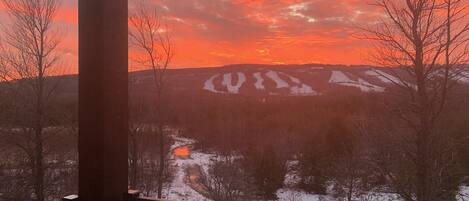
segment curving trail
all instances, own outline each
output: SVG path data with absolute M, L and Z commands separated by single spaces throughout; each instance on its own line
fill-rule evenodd
M 204 188 L 200 183 L 200 179 L 203 171 L 205 171 L 204 167 L 208 168 L 210 161 L 217 156 L 210 154 L 202 153 L 194 151 L 191 151 L 189 157 L 180 157 L 173 154 L 172 156 L 173 164 L 176 170 L 175 175 L 168 192 L 168 198 L 173 199 L 180 201 L 212 201 L 206 197 L 207 194 Z M 175 149 L 185 147 L 191 147 L 195 142 L 194 140 L 187 138 L 179 137 L 174 135 L 172 137 L 175 142 L 170 148 L 172 154 Z

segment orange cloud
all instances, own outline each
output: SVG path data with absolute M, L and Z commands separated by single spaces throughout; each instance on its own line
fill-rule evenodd
M 306 63 L 313 62 L 343 64 L 360 64 L 367 63 L 366 54 L 368 44 L 351 36 L 355 25 L 372 22 L 378 12 L 361 0 L 339 0 L 332 2 L 328 0 L 278 0 L 274 1 L 256 0 L 213 1 L 203 0 L 180 1 L 164 0 L 155 0 L 155 5 L 161 7 L 162 14 L 172 19 L 174 41 L 178 53 L 175 58 L 174 66 L 210 66 L 237 63 Z
M 291 63 L 322 63 L 345 64 L 360 64 L 367 63 L 366 56 L 368 46 L 366 42 L 353 38 L 354 26 L 372 22 L 380 12 L 362 0 L 267 0 L 186 0 L 182 1 L 168 0 L 151 0 L 170 24 L 175 51 L 175 56 L 172 64 L 173 68 L 188 67 L 206 67 L 237 63 L 264 63 L 268 64 Z M 57 15 L 57 22 L 65 27 L 67 31 L 61 49 L 65 53 L 67 62 L 76 70 L 77 63 L 78 29 L 77 0 L 62 0 L 63 4 Z

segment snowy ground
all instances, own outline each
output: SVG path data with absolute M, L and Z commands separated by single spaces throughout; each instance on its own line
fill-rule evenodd
M 294 187 L 300 180 L 300 178 L 297 173 L 294 167 L 299 163 L 296 161 L 289 161 L 287 164 L 288 172 L 286 176 L 284 181 L 285 187 L 277 191 L 277 196 L 280 201 L 336 201 L 339 199 L 329 195 L 320 195 L 308 193 L 304 191 L 298 189 Z M 363 195 L 355 196 L 353 200 L 368 201 L 404 201 L 396 194 L 390 193 L 372 192 L 368 192 Z M 469 186 L 462 186 L 458 195 L 457 196 L 457 201 L 469 201 Z
M 328 195 L 322 195 L 310 194 L 300 190 L 290 189 L 286 189 L 284 188 L 277 191 L 277 195 L 280 201 L 336 201 L 339 199 L 332 196 Z M 401 201 L 401 199 L 399 199 L 397 195 L 392 194 L 374 193 L 368 193 L 365 195 L 363 195 L 359 197 L 355 197 L 354 200 L 367 201 Z
M 277 89 L 284 88 L 290 88 L 290 95 L 319 95 L 321 94 L 312 89 L 312 87 L 306 84 L 301 82 L 301 80 L 297 78 L 282 72 L 279 73 L 275 71 L 268 71 L 265 75 L 267 78 L 275 82 Z M 215 88 L 214 80 L 221 75 L 219 74 L 214 75 L 205 81 L 203 89 L 212 92 L 217 93 L 221 93 L 238 94 L 241 88 L 247 79 L 245 73 L 237 72 L 238 82 L 234 85 L 232 84 L 233 74 L 229 73 L 223 74 L 223 79 L 221 83 L 222 87 L 227 89 L 227 91 L 220 91 Z M 261 72 L 256 72 L 252 74 L 255 80 L 254 87 L 258 90 L 265 90 L 264 79 Z M 282 79 L 280 76 L 281 75 L 288 77 L 292 83 L 291 86 L 287 81 Z
M 462 72 L 460 73 L 454 78 L 460 82 L 465 83 L 469 83 L 469 73 L 467 72 Z
M 222 84 L 224 86 L 227 88 L 228 93 L 237 94 L 239 93 L 239 89 L 241 88 L 243 84 L 246 80 L 244 73 L 237 72 L 238 78 L 238 80 L 236 84 L 237 85 L 232 85 L 232 74 L 230 73 L 224 74 Z
M 255 85 L 256 89 L 260 90 L 264 90 L 265 88 L 265 86 L 263 84 L 264 80 L 263 77 L 262 77 L 260 72 L 257 72 L 253 74 L 253 75 L 256 80 Z
M 213 82 L 215 78 L 219 76 L 219 74 L 216 74 L 212 76 L 207 80 L 205 81 L 203 89 L 216 93 L 218 93 L 218 91 L 216 90 Z
M 211 159 L 216 157 L 215 155 L 196 152 L 192 152 L 190 158 L 186 159 L 174 157 L 175 174 L 174 179 L 169 189 L 168 196 L 169 199 L 174 199 L 178 201 L 211 201 L 193 189 L 185 182 L 186 178 L 185 169 L 192 165 L 200 165 L 205 172 L 208 167 L 210 163 Z M 171 150 L 176 149 L 174 148 L 185 146 L 189 146 L 195 143 L 195 141 L 191 139 L 181 137 L 173 136 L 175 143 L 171 146 Z
M 216 74 L 212 76 L 204 82 L 204 86 L 203 89 L 214 93 L 225 93 L 238 94 L 240 89 L 246 80 L 246 77 L 244 73 L 238 72 L 236 75 L 238 76 L 238 80 L 236 84 L 234 86 L 232 83 L 232 73 L 229 73 L 223 74 L 222 86 L 226 88 L 227 92 L 215 90 L 214 79 L 221 75 L 220 74 Z
M 285 88 L 289 87 L 289 86 L 288 82 L 287 82 L 280 78 L 279 74 L 275 71 L 268 71 L 266 74 L 266 76 L 272 80 L 276 83 L 276 88 Z
M 378 70 L 372 69 L 374 70 L 369 70 L 364 73 L 367 75 L 368 75 L 376 77 L 381 81 L 388 84 L 397 83 L 401 83 L 401 81 L 400 79 L 396 77 L 386 73 L 380 70 Z
M 214 154 L 203 153 L 195 151 L 192 151 L 190 157 L 186 159 L 173 156 L 175 171 L 175 176 L 167 193 L 169 199 L 172 199 L 180 201 L 212 201 L 190 187 L 186 181 L 187 176 L 186 175 L 185 169 L 191 166 L 198 165 L 204 173 L 207 173 L 210 163 L 217 160 L 217 156 Z M 285 178 L 285 187 L 277 191 L 277 196 L 279 201 L 337 201 L 337 199 L 329 195 L 318 195 L 305 192 L 294 187 L 299 182 L 299 177 L 296 172 L 294 166 L 298 163 L 295 161 L 290 161 L 287 165 L 289 170 Z M 370 192 L 355 199 L 357 200 L 370 201 L 401 201 L 397 195 L 388 193 L 380 193 Z M 174 143 L 171 147 L 171 151 L 179 147 L 194 145 L 195 141 L 191 139 L 177 136 L 172 136 Z M 457 198 L 460 201 L 469 201 L 469 187 L 461 187 L 460 192 Z
M 345 86 L 356 87 L 360 89 L 361 91 L 366 92 L 373 92 L 371 91 L 380 92 L 384 92 L 385 88 L 378 86 L 372 84 L 360 78 L 357 80 L 353 80 L 349 78 L 346 74 L 341 71 L 332 71 L 332 74 L 329 80 L 329 83 L 332 83 Z
M 285 177 L 284 184 L 285 184 L 284 188 L 277 190 L 277 196 L 280 201 L 336 201 L 339 199 L 329 195 L 319 195 L 306 192 L 294 187 L 300 182 L 300 177 L 299 177 L 295 167 L 298 165 L 298 161 L 289 161 L 287 164 L 288 172 Z M 358 196 L 360 197 L 355 197 L 354 200 L 367 201 L 400 201 L 397 195 L 392 194 L 380 193 L 376 193 L 370 192 L 363 195 Z
M 458 201 L 469 201 L 469 186 L 462 186 L 461 188 L 460 186 L 460 191 L 458 195 L 457 196 Z
M 409 82 L 405 81 L 398 77 L 391 75 L 380 70 L 372 69 L 374 70 L 369 70 L 365 72 L 366 75 L 373 76 L 377 78 L 381 81 L 387 84 L 397 84 L 403 86 L 410 87 L 416 90 L 416 85 Z
M 301 82 L 300 79 L 297 78 L 285 73 L 281 72 L 280 74 L 281 74 L 289 78 L 292 82 L 296 84 L 296 86 L 294 86 L 290 87 L 290 93 L 294 95 L 319 95 L 319 93 L 312 89 L 312 87 L 308 85 Z
M 290 88 L 290 93 L 294 95 L 319 95 L 319 93 L 315 91 L 309 86 L 305 84 L 301 84 L 298 86 L 294 86 Z

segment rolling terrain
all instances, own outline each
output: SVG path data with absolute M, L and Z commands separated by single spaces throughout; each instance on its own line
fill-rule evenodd
M 404 83 L 412 88 L 411 80 L 405 79 L 406 73 L 402 71 L 369 66 L 319 65 L 321 64 L 291 65 L 271 65 L 249 64 L 239 64 L 220 67 L 202 68 L 170 69 L 165 77 L 168 88 L 171 93 L 198 94 L 238 95 L 247 96 L 318 96 L 332 93 L 351 92 L 376 93 L 381 93 L 394 86 L 394 83 Z M 129 79 L 132 84 L 133 90 L 137 90 L 147 93 L 151 93 L 153 84 L 151 71 L 138 71 L 129 73 Z M 62 90 L 65 93 L 71 93 L 76 94 L 77 90 L 77 75 L 65 76 Z M 461 74 L 458 81 L 463 84 L 469 84 L 469 74 Z
M 212 68 L 185 69 L 169 70 L 167 78 L 168 84 L 172 90 L 181 91 L 186 93 L 195 92 L 201 92 L 211 94 L 222 94 L 256 96 L 314 96 L 343 91 L 352 91 L 368 93 L 373 92 L 379 93 L 384 92 L 395 83 L 403 83 L 412 88 L 412 81 L 406 78 L 406 73 L 402 71 L 369 66 L 354 66 L 332 65 L 309 64 L 303 65 L 271 65 L 241 64 Z M 144 88 L 151 85 L 151 73 L 144 71 L 132 73 L 131 78 L 139 85 Z M 461 83 L 469 84 L 469 79 L 467 79 L 467 74 L 462 74 L 459 79 Z

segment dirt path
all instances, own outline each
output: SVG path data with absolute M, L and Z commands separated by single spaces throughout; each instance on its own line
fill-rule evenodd
M 202 182 L 202 171 L 199 165 L 191 165 L 185 169 L 186 177 L 186 181 L 185 179 L 186 184 L 196 191 L 205 196 L 205 197 L 209 197 L 209 194 L 206 187 Z
M 193 148 L 194 141 L 190 139 L 177 137 L 172 137 L 175 138 L 175 143 L 171 148 L 171 152 L 172 158 L 179 168 L 181 179 L 180 181 L 188 187 L 202 196 L 206 198 L 210 197 L 206 187 L 203 183 L 203 173 L 202 167 L 208 165 L 210 159 L 210 154 L 195 152 L 192 150 Z

